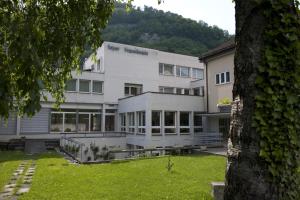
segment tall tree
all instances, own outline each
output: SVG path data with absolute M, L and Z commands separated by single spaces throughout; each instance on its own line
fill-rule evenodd
M 114 0 L 73 0 L 69 1 L 59 0 L 0 0 L 0 116 L 8 117 L 10 110 L 17 110 L 20 115 L 25 114 L 32 115 L 40 109 L 40 100 L 43 96 L 42 88 L 45 88 L 60 103 L 63 99 L 63 93 L 65 81 L 70 77 L 72 70 L 78 68 L 80 55 L 83 53 L 85 45 L 91 46 L 94 49 L 100 46 L 101 42 L 101 33 L 105 26 L 113 10 Z
M 230 135 L 228 146 L 228 159 L 224 200 L 296 200 L 300 199 L 299 171 L 300 128 L 300 23 L 298 4 L 296 0 L 235 0 L 236 6 L 236 38 L 235 71 L 235 79 L 233 93 L 234 100 L 232 110 L 232 117 Z

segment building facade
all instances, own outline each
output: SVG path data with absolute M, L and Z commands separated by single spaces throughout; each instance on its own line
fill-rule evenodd
M 212 142 L 212 138 L 219 135 L 221 127 L 219 119 L 223 118 L 228 119 L 228 113 L 219 113 L 217 102 L 220 98 L 227 97 L 231 98 L 233 74 L 233 57 L 229 52 L 220 57 L 219 54 L 215 59 L 211 56 L 201 58 L 205 64 L 201 63 L 198 58 L 155 50 L 110 42 L 104 42 L 94 55 L 87 59 L 80 73 L 72 72 L 73 78 L 66 83 L 65 101 L 59 110 L 53 108 L 54 99 L 48 94 L 48 102 L 42 102 L 42 110 L 31 118 L 25 117 L 21 118 L 12 113 L 7 121 L 2 121 L 0 126 L 0 140 L 7 140 L 24 137 L 30 139 L 58 139 L 62 137 L 92 138 L 94 139 L 106 137 L 122 137 L 128 148 L 148 148 L 194 146 Z M 219 81 L 215 82 L 217 73 Z

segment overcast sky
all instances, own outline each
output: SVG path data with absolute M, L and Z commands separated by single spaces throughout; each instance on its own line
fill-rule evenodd
M 197 21 L 201 20 L 205 22 L 210 25 L 216 25 L 221 28 L 228 31 L 231 35 L 235 33 L 234 3 L 232 3 L 232 0 L 163 0 L 165 1 L 158 6 L 157 0 L 134 0 L 133 5 L 143 8 L 145 5 L 153 7 L 160 10 L 168 11 L 179 14 L 186 18 L 190 18 Z

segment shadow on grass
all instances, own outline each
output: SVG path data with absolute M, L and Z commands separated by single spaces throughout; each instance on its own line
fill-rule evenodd
M 52 151 L 44 153 L 31 155 L 26 154 L 22 151 L 0 151 L 0 163 L 4 162 L 17 161 L 24 160 L 28 160 L 32 159 L 34 160 L 48 158 L 61 158 L 61 156 L 56 153 L 57 152 Z

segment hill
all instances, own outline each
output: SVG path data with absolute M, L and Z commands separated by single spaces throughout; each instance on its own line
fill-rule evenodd
M 151 7 L 145 7 L 143 11 L 138 8 L 134 8 L 127 12 L 126 12 L 124 4 L 116 4 L 115 10 L 109 22 L 107 27 L 103 32 L 102 36 L 103 40 L 108 41 L 133 45 L 143 47 L 156 49 L 164 51 L 189 55 L 197 56 L 211 49 L 230 38 L 230 36 L 227 31 L 221 29 L 216 26 L 210 26 L 206 23 L 202 21 L 197 22 L 193 20 L 184 18 L 181 16 L 176 14 L 155 9 Z

